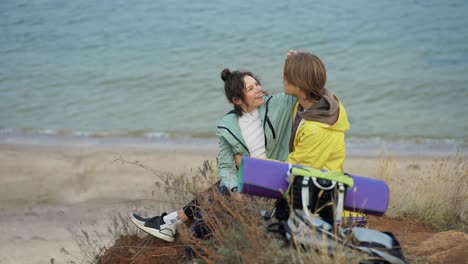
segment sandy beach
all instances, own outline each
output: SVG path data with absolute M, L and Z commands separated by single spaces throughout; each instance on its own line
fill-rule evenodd
M 116 161 L 118 159 L 134 162 L 135 161 L 163 172 L 167 171 L 176 174 L 184 173 L 190 175 L 201 166 L 204 160 L 209 160 L 216 164 L 216 150 L 195 151 L 191 150 L 146 149 L 125 147 L 90 146 L 80 147 L 18 145 L 1 144 L 0 149 L 0 229 L 3 233 L 0 237 L 0 263 L 52 263 L 60 263 L 81 262 L 72 256 L 80 257 L 79 249 L 67 228 L 77 226 L 93 230 L 105 237 L 109 215 L 119 212 L 125 214 L 144 208 L 151 211 L 154 205 L 151 199 L 154 194 L 154 183 L 159 180 L 152 173 L 137 166 Z M 348 156 L 345 170 L 350 173 L 373 176 L 378 173 L 382 159 L 377 156 L 353 154 Z M 433 164 L 433 156 L 393 156 L 393 169 L 403 172 L 409 169 L 423 169 Z M 60 253 L 62 248 L 66 249 L 71 255 Z M 166 210 L 171 209 L 171 205 L 167 205 Z
M 67 230 L 67 226 L 78 226 L 92 230 L 102 231 L 105 236 L 109 216 L 117 211 L 128 215 L 132 210 L 141 208 L 147 199 L 151 198 L 157 178 L 151 173 L 139 167 L 114 161 L 119 158 L 130 161 L 137 161 L 161 171 L 169 171 L 175 174 L 190 171 L 199 167 L 203 161 L 215 159 L 215 152 L 198 153 L 177 150 L 168 151 L 107 148 L 55 147 L 33 146 L 0 145 L 0 229 L 2 233 L 0 240 L 0 263 L 49 263 L 52 258 L 58 263 L 78 260 L 60 253 L 60 249 L 64 247 L 74 255 L 79 257 L 79 252 L 71 234 Z

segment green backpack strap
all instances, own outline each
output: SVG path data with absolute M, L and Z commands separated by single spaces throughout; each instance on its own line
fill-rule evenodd
M 292 174 L 297 175 L 295 176 L 312 177 L 318 178 L 339 182 L 345 184 L 348 188 L 352 187 L 354 184 L 353 178 L 341 172 L 335 171 L 322 171 L 314 168 L 308 167 L 293 167 L 291 170 Z

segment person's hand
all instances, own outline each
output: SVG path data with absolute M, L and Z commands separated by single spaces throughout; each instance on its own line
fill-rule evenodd
M 297 54 L 297 51 L 295 50 L 290 50 L 287 54 L 286 58 L 289 58 L 291 55 L 296 54 Z
M 242 155 L 238 153 L 234 155 L 234 157 L 235 163 L 237 168 L 239 168 L 242 158 Z

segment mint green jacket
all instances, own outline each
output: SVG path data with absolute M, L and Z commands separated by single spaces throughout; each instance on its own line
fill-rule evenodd
M 265 145 L 267 158 L 282 161 L 287 159 L 289 151 L 289 140 L 292 128 L 292 111 L 296 102 L 296 98 L 282 93 L 271 96 L 265 96 L 265 101 L 259 108 L 259 112 L 264 132 Z M 220 119 L 217 127 L 218 145 L 218 155 L 217 159 L 218 167 L 218 173 L 221 179 L 220 185 L 224 185 L 230 189 L 237 186 L 237 169 L 235 165 L 234 155 L 238 153 L 244 156 L 250 156 L 247 146 L 242 136 L 238 121 L 238 117 L 233 110 Z

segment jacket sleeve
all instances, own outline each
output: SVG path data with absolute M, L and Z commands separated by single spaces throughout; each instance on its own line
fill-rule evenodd
M 297 98 L 293 96 L 288 95 L 284 93 L 279 93 L 275 95 L 275 96 L 279 103 L 282 108 L 289 111 L 291 111 L 287 113 L 291 113 L 293 108 L 295 105 L 297 101 Z
M 218 135 L 218 173 L 221 181 L 220 185 L 228 187 L 228 189 L 232 189 L 233 187 L 237 187 L 237 170 L 235 164 L 234 158 L 234 154 L 232 148 L 232 146 L 228 143 L 224 137 Z
M 331 154 L 331 148 L 324 147 L 323 144 L 327 144 L 326 140 L 323 139 L 323 133 L 320 133 L 320 128 L 313 126 L 301 130 L 298 132 L 294 141 L 294 150 L 288 156 L 287 162 L 289 163 L 298 164 L 306 166 L 310 166 L 319 169 L 323 169 L 326 162 L 329 158 Z

